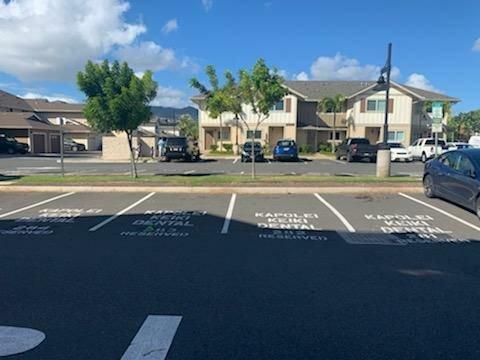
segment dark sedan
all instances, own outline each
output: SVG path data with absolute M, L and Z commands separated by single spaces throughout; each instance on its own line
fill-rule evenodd
M 423 184 L 426 197 L 440 197 L 472 210 L 480 217 L 480 149 L 465 149 L 463 150 L 451 151 L 447 152 L 428 162 L 425 166 Z

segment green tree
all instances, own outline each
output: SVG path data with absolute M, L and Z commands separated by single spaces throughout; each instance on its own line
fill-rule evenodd
M 238 91 L 227 92 L 227 98 L 231 100 L 231 94 L 233 94 L 245 104 L 249 106 L 254 116 L 254 128 L 250 129 L 252 145 L 252 179 L 255 179 L 255 161 L 254 150 L 255 134 L 260 126 L 269 117 L 270 112 L 274 105 L 285 97 L 289 93 L 283 83 L 283 79 L 276 70 L 268 67 L 263 59 L 259 59 L 250 72 L 246 70 L 240 70 L 239 77 Z M 227 101 L 227 104 L 234 104 L 238 107 L 237 100 L 231 102 Z
M 190 115 L 186 114 L 180 116 L 178 124 L 179 131 L 182 136 L 185 136 L 191 139 L 196 140 L 198 139 L 198 122 L 193 119 Z
M 101 132 L 109 132 L 113 131 L 126 132 L 130 153 L 132 177 L 137 177 L 133 145 L 133 136 L 139 125 L 148 121 L 151 116 L 149 104 L 155 97 L 157 92 L 157 83 L 153 80 L 151 71 L 146 71 L 140 79 L 126 63 L 120 63 L 116 61 L 111 64 L 106 60 L 98 65 L 89 60 L 83 72 L 78 72 L 77 81 L 80 90 L 84 92 L 87 98 L 84 112 L 90 126 Z
M 208 65 L 205 70 L 210 83 L 211 89 L 209 89 L 195 78 L 190 79 L 190 86 L 198 90 L 206 99 L 206 109 L 208 112 L 210 117 L 214 119 L 219 119 L 220 136 L 219 140 L 220 144 L 219 149 L 223 152 L 223 123 L 222 116 L 228 109 L 228 105 L 226 104 L 227 96 L 223 88 L 220 88 L 217 74 L 213 65 Z
M 340 94 L 337 94 L 333 97 L 326 97 L 321 100 L 318 104 L 317 112 L 324 113 L 330 112 L 333 113 L 332 139 L 332 153 L 334 153 L 336 149 L 336 142 L 335 144 L 336 136 L 336 121 L 337 113 L 342 112 L 345 110 L 346 97 Z
M 449 123 L 449 126 L 452 130 L 455 137 L 460 138 L 467 140 L 470 136 L 480 132 L 480 110 L 476 110 L 465 113 L 460 113 L 452 118 Z

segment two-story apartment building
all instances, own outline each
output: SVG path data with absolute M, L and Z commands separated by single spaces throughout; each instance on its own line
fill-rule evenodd
M 334 141 L 340 141 L 347 137 L 368 137 L 373 144 L 383 140 L 383 128 L 385 108 L 385 91 L 376 82 L 362 81 L 287 81 L 285 85 L 290 93 L 273 108 L 268 119 L 262 123 L 254 137 L 271 147 L 281 138 L 295 139 L 299 145 L 308 145 L 312 150 L 317 149 L 319 144 Z M 425 103 L 429 101 L 439 101 L 455 104 L 460 100 L 443 94 L 410 87 L 393 82 L 390 93 L 389 109 L 389 140 L 409 144 L 419 137 L 429 135 L 431 126 L 431 118 L 425 111 Z M 233 114 L 225 113 L 222 117 L 223 128 L 221 133 L 219 119 L 212 119 L 208 114 L 203 97 L 198 96 L 191 99 L 199 106 L 199 144 L 202 151 L 209 151 L 212 145 L 218 145 L 221 137 L 224 143 L 241 144 L 252 135 L 251 131 L 255 126 L 255 116 L 246 105 L 243 110 L 248 126 L 234 118 Z M 333 97 L 338 94 L 342 95 L 346 98 L 345 109 L 336 115 L 336 124 L 332 113 L 321 113 L 317 112 L 318 104 L 324 97 Z M 335 125 L 336 134 L 332 130 Z

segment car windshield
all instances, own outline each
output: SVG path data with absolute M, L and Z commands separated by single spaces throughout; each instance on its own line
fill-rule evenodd
M 166 141 L 167 146 L 185 146 L 186 144 L 186 139 L 184 138 L 168 138 Z
M 398 143 L 390 143 L 389 146 L 391 148 L 404 148 L 404 146 L 402 144 Z
M 369 145 L 370 143 L 368 139 L 352 139 L 351 142 L 351 144 L 362 144 Z
M 425 145 L 435 145 L 435 141 L 434 139 L 430 139 L 425 142 Z M 440 140 L 439 138 L 438 142 L 438 146 L 446 146 L 446 142 L 444 140 Z
M 250 148 L 251 150 L 252 144 L 251 142 L 246 142 L 244 145 L 245 150 L 246 148 Z M 257 149 L 261 148 L 261 144 L 257 142 L 255 142 L 255 148 Z
M 293 146 L 295 145 L 293 141 L 289 140 L 282 140 L 277 142 L 277 146 L 284 147 L 288 147 Z

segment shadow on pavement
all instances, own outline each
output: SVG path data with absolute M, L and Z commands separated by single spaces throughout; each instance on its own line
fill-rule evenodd
M 87 230 L 106 220 L 106 216 L 76 216 L 70 212 L 54 212 L 45 217 L 21 218 L 0 221 L 0 325 L 36 328 L 44 332 L 48 338 L 37 348 L 14 359 L 120 359 L 148 314 L 181 315 L 182 319 L 167 359 L 340 359 L 344 360 L 375 359 L 403 360 L 414 359 L 478 359 L 480 315 L 476 308 L 480 300 L 480 249 L 478 244 L 390 243 L 391 239 L 377 233 L 345 234 L 330 230 L 261 229 L 254 223 L 231 220 L 228 234 L 220 234 L 225 218 L 197 211 L 170 212 L 160 210 L 120 216 L 94 233 Z M 382 245 L 351 245 L 345 239 L 372 239 L 379 242 L 383 237 Z M 158 208 L 168 208 L 170 204 L 159 204 Z M 398 240 L 410 235 L 400 234 Z

